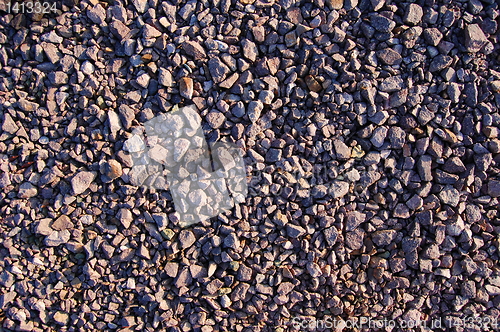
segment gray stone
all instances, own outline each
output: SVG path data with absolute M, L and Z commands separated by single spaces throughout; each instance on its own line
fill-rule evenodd
M 346 216 L 346 231 L 348 232 L 353 230 L 357 228 L 360 224 L 364 222 L 366 218 L 366 214 L 356 211 L 351 211 L 353 212 L 349 212 Z
M 150 76 L 146 73 L 141 73 L 136 79 L 136 83 L 141 87 L 145 89 L 148 87 L 150 79 Z
M 386 48 L 382 50 L 376 52 L 378 58 L 385 64 L 390 65 L 397 65 L 401 63 L 402 62 L 402 58 L 400 54 L 396 51 L 390 48 Z
M 362 248 L 364 241 L 365 234 L 366 234 L 364 230 L 360 228 L 358 228 L 353 231 L 349 232 L 347 232 L 345 238 L 345 242 L 346 246 L 353 250 L 358 250 Z
M 481 28 L 478 24 L 469 24 L 465 29 L 465 46 L 467 51 L 474 53 L 480 51 L 483 47 L 488 41 L 484 33 Z
M 2 271 L 4 272 L 0 273 L 0 285 L 7 288 L 8 289 L 14 284 L 15 280 L 15 279 L 13 275 L 7 271 Z
M 99 25 L 103 25 L 105 22 L 106 16 L 106 12 L 104 8 L 103 8 L 101 4 L 96 4 L 95 6 L 90 9 L 87 10 L 87 16 L 95 23 Z
M 388 128 L 386 127 L 379 127 L 375 129 L 370 140 L 370 141 L 375 147 L 380 148 L 384 143 L 386 136 L 387 138 Z
M 178 14 L 183 20 L 187 21 L 193 15 L 196 8 L 197 2 L 196 0 L 190 0 L 192 1 L 188 1 L 179 11 Z
M 225 80 L 225 79 L 230 72 L 230 71 L 229 67 L 222 62 L 218 57 L 214 58 L 211 58 L 208 63 L 209 70 L 213 80 L 216 83 L 220 83 Z
M 466 217 L 466 220 L 471 224 L 478 222 L 482 219 L 481 209 L 477 206 L 476 205 L 468 204 L 466 207 L 465 213 Z
M 65 73 L 61 71 L 55 71 L 57 72 L 52 72 L 48 74 L 48 77 L 50 81 L 54 86 L 58 86 L 66 84 L 68 81 L 68 75 Z
M 207 201 L 207 194 L 201 189 L 195 189 L 188 194 L 189 201 L 193 204 L 198 207 L 206 205 Z
M 305 229 L 300 226 L 289 223 L 286 226 L 288 236 L 292 237 L 293 238 L 297 238 L 305 234 L 306 233 Z
M 397 126 L 391 126 L 388 132 L 388 137 L 391 144 L 391 148 L 396 149 L 402 149 L 406 141 L 406 134 L 404 130 L 401 127 Z
M 57 31 L 53 30 L 41 36 L 41 40 L 45 42 L 48 42 L 56 44 L 60 44 L 64 41 L 63 37 L 59 36 L 56 32 Z
M 133 221 L 133 216 L 130 210 L 125 208 L 121 208 L 118 212 L 116 216 L 117 218 L 126 229 L 128 229 Z
M 14 134 L 19 130 L 19 128 L 13 120 L 9 113 L 4 113 L 4 118 L 1 126 L 2 132 L 5 132 L 13 135 Z
M 435 28 L 426 28 L 423 33 L 425 41 L 429 44 L 433 46 L 437 46 L 443 37 L 443 35 L 440 31 L 439 29 Z
M 118 115 L 114 110 L 110 110 L 107 112 L 108 118 L 108 125 L 110 129 L 111 134 L 116 135 L 117 132 L 122 128 L 121 123 L 119 119 Z
M 225 117 L 223 113 L 214 110 L 207 114 L 206 119 L 208 123 L 212 128 L 216 129 L 222 126 L 225 120 Z
M 164 68 L 160 68 L 159 70 L 158 81 L 161 85 L 168 87 L 172 87 L 174 85 L 173 80 L 172 74 L 169 70 Z
M 423 205 L 423 200 L 420 196 L 416 195 L 414 195 L 413 197 L 406 202 L 406 206 L 411 210 L 416 210 L 420 209 Z
M 476 286 L 474 281 L 472 280 L 465 280 L 465 281 L 461 283 L 461 294 L 464 298 L 469 299 L 476 297 Z
M 266 162 L 272 163 L 277 162 L 282 159 L 281 158 L 282 154 L 282 150 L 280 149 L 272 148 L 267 151 L 265 158 Z
M 123 126 L 125 129 L 129 129 L 132 125 L 135 118 L 135 113 L 133 109 L 127 105 L 122 103 L 119 107 L 119 117 Z
M 112 20 L 114 21 L 110 24 L 110 31 L 121 41 L 128 39 L 130 35 L 130 30 L 125 24 L 120 21 L 116 20 Z
M 237 236 L 237 235 L 233 232 L 231 233 L 225 237 L 224 242 L 224 247 L 229 248 L 236 250 L 238 250 L 240 247 L 240 242 Z
M 342 160 L 347 160 L 351 158 L 351 148 L 346 145 L 345 143 L 340 140 L 334 140 L 333 143 L 335 150 L 337 159 Z
M 487 191 L 489 196 L 494 197 L 500 197 L 500 181 L 498 180 L 490 180 L 488 183 Z
M 310 193 L 313 198 L 318 199 L 325 197 L 328 193 L 328 189 L 327 186 L 323 185 L 315 185 L 312 189 Z
M 468 106 L 473 107 L 477 106 L 478 100 L 478 88 L 475 82 L 469 82 L 471 83 L 466 83 L 463 92 L 464 97 L 465 95 L 465 102 Z
M 179 264 L 175 262 L 169 262 L 165 264 L 165 272 L 169 277 L 176 278 L 178 273 Z
M 395 230 L 381 230 L 373 233 L 372 238 L 373 242 L 378 246 L 385 246 L 389 245 L 395 240 L 397 235 L 397 231 Z
M 84 192 L 88 189 L 90 185 L 96 177 L 96 173 L 94 172 L 85 171 L 81 171 L 78 173 L 72 178 L 71 183 L 73 191 L 75 195 L 78 195 Z
M 62 326 L 67 324 L 69 320 L 69 314 L 65 312 L 57 311 L 56 311 L 53 316 L 53 321 L 54 319 L 55 323 Z
M 231 294 L 231 300 L 234 301 L 240 301 L 244 300 L 248 291 L 250 287 L 250 285 L 246 283 L 241 283 L 236 286 Z
M 231 110 L 231 113 L 235 116 L 240 118 L 244 116 L 246 113 L 245 106 L 243 102 L 242 101 L 238 101 L 233 107 Z
M 148 1 L 146 0 L 132 0 L 132 2 L 134 6 L 140 14 L 145 13 L 148 8 Z
M 149 24 L 145 24 L 143 28 L 143 37 L 146 39 L 156 38 L 161 36 L 162 34 L 160 31 L 153 26 Z
M 258 49 L 255 43 L 247 39 L 243 39 L 241 42 L 244 57 L 253 62 L 255 61 L 258 55 Z
M 264 90 L 259 93 L 259 100 L 264 104 L 268 105 L 272 103 L 274 97 L 274 93 L 272 91 L 266 90 Z
M 439 55 L 434 58 L 430 64 L 429 69 L 430 72 L 433 72 L 440 71 L 450 66 L 453 60 L 452 57 L 444 55 Z
M 244 264 L 240 264 L 237 275 L 237 280 L 242 281 L 250 281 L 252 278 L 253 270 L 245 265 Z
M 432 181 L 433 177 L 432 172 L 432 158 L 428 155 L 424 155 L 422 156 L 421 156 L 417 163 L 417 170 L 420 177 L 422 181 Z
M 62 215 L 54 221 L 51 226 L 51 228 L 57 231 L 60 231 L 68 229 L 73 229 L 74 227 L 74 225 L 69 217 L 65 215 Z
M 330 188 L 330 193 L 334 199 L 341 198 L 345 196 L 349 191 L 349 183 L 342 181 L 335 180 L 332 184 Z
M 338 237 L 338 232 L 336 227 L 333 226 L 328 228 L 323 231 L 324 237 L 326 241 L 329 246 L 333 246 L 337 241 Z
M 377 13 L 377 14 L 372 15 L 370 19 L 371 25 L 378 31 L 383 32 L 385 33 L 390 32 L 395 28 L 396 24 L 394 21 L 388 18 L 387 17 Z
M 4 189 L 5 188 L 11 184 L 10 177 L 11 176 L 7 173 L 3 173 L 1 174 L 0 175 L 0 189 Z
M 403 21 L 408 24 L 416 25 L 420 23 L 423 16 L 423 10 L 421 6 L 417 4 L 411 3 L 413 4 L 408 5 L 406 9 L 405 14 L 403 18 Z
M 198 42 L 194 41 L 184 41 L 182 45 L 183 50 L 190 56 L 197 60 L 205 59 L 206 57 L 206 53 L 204 49 Z
M 247 114 L 251 122 L 255 123 L 259 119 L 264 106 L 262 102 L 259 100 L 255 100 L 257 101 L 251 101 L 248 106 L 247 110 Z
M 159 229 L 161 230 L 167 227 L 169 222 L 168 217 L 166 213 L 156 213 L 152 214 L 153 219 L 156 223 Z
M 17 196 L 17 197 L 22 198 L 30 198 L 36 196 L 38 192 L 38 189 L 34 185 L 29 182 L 25 182 L 19 186 L 19 190 Z
M 447 160 L 443 166 L 443 170 L 450 173 L 457 174 L 464 172 L 466 168 L 462 161 L 459 157 L 454 156 L 447 159 Z
M 455 207 L 457 206 L 460 200 L 460 194 L 458 190 L 453 187 L 449 185 L 447 185 L 443 190 L 439 192 L 439 197 L 442 203 L 445 204 Z
M 179 234 L 178 238 L 180 245 L 182 249 L 185 249 L 190 247 L 195 243 L 196 239 L 192 231 L 188 230 L 182 230 Z
M 48 235 L 44 240 L 45 245 L 48 246 L 58 246 L 62 244 L 66 244 L 70 239 L 71 234 L 67 229 L 60 231 L 55 231 Z
M 404 82 L 401 76 L 393 76 L 386 78 L 381 82 L 378 89 L 384 92 L 393 92 L 401 90 L 404 86 Z
M 321 269 L 317 263 L 313 262 L 308 262 L 306 266 L 306 268 L 309 274 L 314 278 L 318 277 L 322 275 L 322 273 Z
M 176 162 L 180 162 L 188 150 L 191 144 L 191 143 L 188 139 L 184 138 L 179 138 L 175 140 L 174 145 L 174 151 L 173 155 L 175 163 Z M 159 154 L 163 156 L 164 159 L 165 153 L 164 153 Z

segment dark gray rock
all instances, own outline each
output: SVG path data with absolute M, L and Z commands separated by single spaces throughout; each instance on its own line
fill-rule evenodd
M 396 24 L 394 21 L 388 18 L 387 17 L 377 13 L 371 16 L 370 21 L 371 25 L 378 31 L 383 32 L 390 32 L 395 28 Z
M 300 226 L 289 223 L 286 226 L 288 236 L 292 237 L 293 238 L 297 238 L 305 234 L 306 233 L 305 229 Z
M 190 56 L 197 60 L 205 59 L 206 57 L 206 53 L 204 49 L 198 42 L 194 41 L 184 41 L 182 45 L 183 50 Z
M 214 110 L 210 112 L 209 112 L 206 117 L 207 122 L 212 128 L 216 129 L 222 126 L 225 120 L 225 118 L 224 114 L 218 111 Z
M 428 155 L 425 155 L 421 156 L 417 163 L 417 169 L 420 177 L 422 181 L 432 181 L 433 177 L 432 172 L 432 159 L 433 158 Z
M 483 47 L 488 41 L 484 33 L 481 28 L 478 24 L 468 24 L 465 29 L 465 46 L 467 51 L 474 53 L 480 51 Z
M 396 238 L 397 234 L 396 230 L 380 230 L 382 231 L 377 231 L 373 233 L 372 238 L 373 242 L 378 246 L 386 246 L 391 244 Z
M 401 90 L 404 86 L 404 82 L 401 76 L 392 76 L 385 79 L 381 82 L 378 89 L 384 92 L 393 92 Z
M 491 180 L 488 182 L 488 186 L 487 191 L 489 196 L 490 195 L 492 197 L 500 197 L 500 181 L 498 180 Z

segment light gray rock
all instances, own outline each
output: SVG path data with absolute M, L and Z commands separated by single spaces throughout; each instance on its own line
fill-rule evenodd
M 71 183 L 74 194 L 77 195 L 81 194 L 87 190 L 92 182 L 93 182 L 96 176 L 95 172 L 84 171 L 80 171 L 72 178 Z
M 259 100 L 255 100 L 257 101 L 251 101 L 248 106 L 247 110 L 247 114 L 251 122 L 255 123 L 259 119 L 264 106 L 263 107 L 263 103 Z
M 460 194 L 457 189 L 449 185 L 448 185 L 439 193 L 439 197 L 442 203 L 445 204 L 455 207 L 457 206 L 460 200 Z
M 465 46 L 468 52 L 476 53 L 476 52 L 480 51 L 483 47 L 488 41 L 481 27 L 477 24 L 469 24 L 465 29 Z
M 218 58 L 211 58 L 208 63 L 209 70 L 213 80 L 216 83 L 220 83 L 225 80 L 225 79 L 230 72 L 231 72 L 228 66 L 225 64 L 217 57 Z

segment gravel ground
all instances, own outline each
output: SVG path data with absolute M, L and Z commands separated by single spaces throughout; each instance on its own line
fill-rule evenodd
M 56 12 L 7 14 L 7 3 L 0 3 L 0 331 L 285 331 L 329 318 L 408 321 L 441 319 L 460 324 L 462 318 L 477 317 L 483 323 L 500 319 L 499 212 L 500 182 L 500 91 L 499 6 L 495 0 L 418 0 L 413 2 L 374 0 L 205 0 L 199 1 L 117 0 L 60 0 Z M 249 193 L 245 201 L 226 213 L 186 228 L 180 227 L 170 191 L 136 186 L 131 181 L 132 158 L 124 149 L 124 142 L 155 116 L 189 104 L 197 107 L 207 142 L 232 142 L 244 151 Z M 447 331 L 494 330 L 494 326 L 444 326 Z M 368 330 L 409 330 L 399 326 Z

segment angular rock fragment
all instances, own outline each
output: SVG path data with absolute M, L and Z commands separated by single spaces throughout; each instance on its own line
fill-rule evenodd
M 85 192 L 85 190 L 89 188 L 90 184 L 92 183 L 96 176 L 95 172 L 84 171 L 80 171 L 71 179 L 71 183 L 73 191 L 75 195 L 78 195 L 84 192 Z
M 182 47 L 185 52 L 196 60 L 206 59 L 206 53 L 204 49 L 198 42 L 194 41 L 187 41 L 183 42 Z
M 474 53 L 479 52 L 488 41 L 484 33 L 481 28 L 478 24 L 468 24 L 465 29 L 465 46 L 467 51 Z
M 417 4 L 413 3 L 412 3 L 407 6 L 403 19 L 404 22 L 408 24 L 416 25 L 420 23 L 423 15 L 423 10 L 421 6 Z
M 193 95 L 193 81 L 191 78 L 187 77 L 183 77 L 180 81 L 179 86 L 181 96 L 182 96 L 187 99 L 191 99 Z

